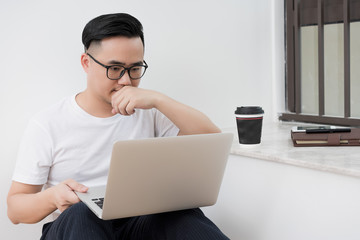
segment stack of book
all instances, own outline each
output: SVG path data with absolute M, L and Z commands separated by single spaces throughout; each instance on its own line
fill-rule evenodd
M 304 146 L 360 146 L 360 128 L 340 128 L 332 126 L 315 126 L 313 127 L 294 127 L 291 131 L 291 136 L 294 146 L 299 147 Z

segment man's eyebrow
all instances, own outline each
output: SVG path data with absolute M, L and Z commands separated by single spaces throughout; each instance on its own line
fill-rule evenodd
M 116 60 L 112 60 L 107 63 L 110 65 L 123 65 L 125 66 L 126 64 L 122 62 Z M 139 61 L 131 64 L 130 63 L 131 67 L 133 65 L 141 65 L 145 63 L 143 61 Z
M 110 65 L 125 65 L 125 63 L 117 61 L 118 60 L 112 60 L 107 63 Z

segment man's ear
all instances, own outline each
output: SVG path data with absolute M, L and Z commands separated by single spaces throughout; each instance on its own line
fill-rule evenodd
M 89 61 L 90 63 L 89 58 L 89 56 L 85 53 L 84 52 L 81 56 L 81 64 L 85 72 L 88 73 L 89 65 Z

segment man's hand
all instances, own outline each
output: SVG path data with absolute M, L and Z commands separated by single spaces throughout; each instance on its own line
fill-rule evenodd
M 111 101 L 113 114 L 119 113 L 123 115 L 129 115 L 134 114 L 135 108 L 146 109 L 156 108 L 178 127 L 179 131 L 178 135 L 213 133 L 222 132 L 210 120 L 208 117 L 199 111 L 189 106 L 183 104 L 161 93 L 155 91 L 129 86 L 125 86 L 113 93 Z
M 8 214 L 9 218 L 14 224 L 23 223 L 36 223 L 40 221 L 57 209 L 63 211 L 72 205 L 80 201 L 74 191 L 83 192 L 87 192 L 88 188 L 72 179 L 69 179 L 55 186 L 49 188 L 41 192 L 43 185 L 31 185 L 13 181 L 9 191 L 7 200 L 8 206 Z
M 52 188 L 53 196 L 53 200 L 54 204 L 58 210 L 59 209 L 62 212 L 68 208 L 72 205 L 79 202 L 80 200 L 74 192 L 74 191 L 81 192 L 87 192 L 88 188 L 72 179 L 69 179 L 53 187 Z
M 115 92 L 112 96 L 112 106 L 113 108 L 112 113 L 114 114 L 118 113 L 124 115 L 130 115 L 135 112 L 135 108 L 144 109 L 150 109 L 156 107 L 157 102 L 162 95 L 159 93 L 151 90 L 147 90 L 135 87 L 126 86 Z

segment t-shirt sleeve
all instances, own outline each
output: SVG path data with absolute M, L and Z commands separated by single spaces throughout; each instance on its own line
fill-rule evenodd
M 39 185 L 45 184 L 47 181 L 52 159 L 52 141 L 48 132 L 42 127 L 40 123 L 33 119 L 29 123 L 24 133 L 18 152 L 17 160 L 13 177 L 13 181 L 21 182 L 26 184 Z
M 163 114 L 159 111 L 156 109 L 154 109 L 155 113 L 155 135 L 156 137 L 160 137 L 177 136 L 179 132 L 179 128 Z

